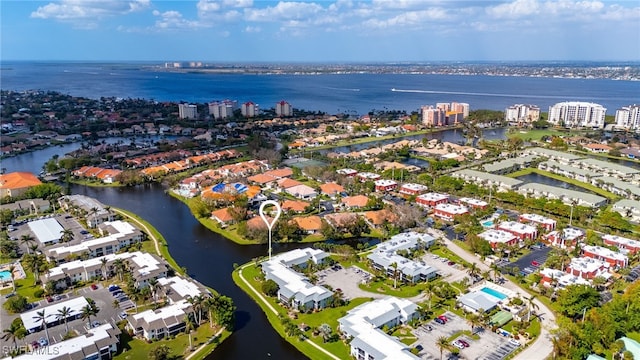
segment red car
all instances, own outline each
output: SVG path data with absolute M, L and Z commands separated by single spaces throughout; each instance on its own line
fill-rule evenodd
M 92 290 L 97 290 L 98 288 L 99 287 L 95 284 L 92 284 L 91 287 Z
M 532 261 L 531 264 L 531 265 L 535 267 L 539 267 L 540 265 L 540 263 L 536 261 Z
M 470 344 L 464 340 L 460 339 L 457 341 L 465 347 L 465 348 L 470 346 Z
M 53 302 L 53 298 L 51 296 L 47 296 L 46 299 L 47 302 L 49 303 Z
M 449 320 L 446 316 L 442 315 L 438 316 L 438 318 L 445 322 L 445 323 Z

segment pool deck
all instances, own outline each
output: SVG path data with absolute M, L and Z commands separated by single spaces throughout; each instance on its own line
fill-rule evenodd
M 23 267 L 19 261 L 16 261 L 12 263 L 8 263 L 0 265 L 0 271 L 8 271 L 11 265 L 15 266 L 13 273 L 14 277 L 14 281 L 20 279 L 22 279 L 26 277 Z M 3 289 L 12 287 L 11 280 L 12 279 L 8 279 L 0 282 L 0 289 Z
M 510 299 L 516 297 L 517 295 L 515 292 L 511 290 L 496 284 L 492 282 L 488 281 L 485 280 L 477 284 L 468 290 L 472 292 L 482 291 L 483 288 L 488 288 L 496 291 L 505 295 Z

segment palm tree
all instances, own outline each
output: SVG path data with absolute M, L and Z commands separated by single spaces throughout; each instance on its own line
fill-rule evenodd
M 81 319 L 84 320 L 88 320 L 88 328 L 91 328 L 91 323 L 90 321 L 92 316 L 94 316 L 98 313 L 94 309 L 94 307 L 89 304 L 89 305 L 84 306 L 81 310 Z
M 150 289 L 153 299 L 154 303 L 158 302 L 157 301 L 157 294 L 158 292 L 162 287 L 157 280 L 152 278 L 148 281 L 148 285 Z
M 66 333 L 68 333 L 69 332 L 68 323 L 67 324 L 68 318 L 71 314 L 71 310 L 69 307 L 65 306 L 61 309 L 59 309 L 57 315 L 56 313 L 56 318 L 58 321 L 63 320 L 65 325 Z
M 74 234 L 72 230 L 70 229 L 64 229 L 60 232 L 61 234 L 61 236 L 60 241 L 64 243 L 64 242 L 68 242 L 74 239 Z
M 100 259 L 101 265 L 101 273 L 103 277 L 103 279 L 107 280 L 106 268 L 108 261 L 105 257 L 104 257 Z
M 439 348 L 440 352 L 440 360 L 442 360 L 442 358 L 444 350 L 449 349 L 450 345 L 448 340 L 447 337 L 443 336 L 436 338 L 436 346 Z
M 480 270 L 475 262 L 472 262 L 467 270 L 468 275 L 474 279 L 478 276 L 481 270 Z
M 35 240 L 33 236 L 29 234 L 26 234 L 21 236 L 20 241 L 21 243 L 26 245 L 27 247 L 28 255 L 30 252 L 29 247 L 30 243 L 34 242 Z
M 13 292 L 17 291 L 16 290 L 15 283 L 15 277 L 14 273 L 16 266 L 12 264 L 12 265 L 9 266 L 8 270 L 10 273 L 12 284 Z
M 198 327 L 197 326 L 189 315 L 186 318 L 186 323 L 185 332 L 188 334 L 189 338 L 189 348 L 190 352 L 193 348 L 192 341 L 192 331 L 196 329 Z
M 539 309 L 539 306 L 535 303 L 536 295 L 531 295 L 530 297 L 526 298 L 526 300 L 528 304 L 529 311 L 528 312 L 528 321 L 530 321 L 531 313 L 532 313 L 532 309 L 536 309 L 535 310 Z
M 390 265 L 393 269 L 394 270 L 393 274 L 394 282 L 394 290 L 397 286 L 397 276 L 398 270 L 397 272 L 398 266 L 399 265 L 395 262 Z
M 470 314 L 467 318 L 467 322 L 471 327 L 471 333 L 473 336 L 475 328 L 480 325 L 480 317 L 476 314 Z
M 490 267 L 491 271 L 493 272 L 494 278 L 494 282 L 497 282 L 498 277 L 501 273 L 501 269 L 496 263 L 492 263 Z
M 119 280 L 122 281 L 123 279 L 123 275 L 125 271 L 125 265 L 123 260 L 118 258 L 119 259 L 114 260 L 113 265 L 119 277 Z
M 97 225 L 97 214 L 99 211 L 100 210 L 96 207 L 93 207 L 90 212 L 93 214 L 94 222 L 94 226 L 92 227 L 96 227 Z
M 431 310 L 431 306 L 432 298 L 434 294 L 435 284 L 432 282 L 427 282 L 425 285 L 424 292 L 425 294 L 428 298 L 428 308 L 429 312 Z
M 5 341 L 12 341 L 15 349 L 17 346 L 16 341 L 19 335 L 18 336 L 18 331 L 21 327 L 14 325 L 16 324 L 12 323 L 9 328 L 3 330 L 3 334 L 0 338 Z
M 51 315 L 46 315 L 45 312 L 46 309 L 43 309 L 43 310 L 36 313 L 36 316 L 33 316 L 33 319 L 39 322 L 41 322 L 42 326 L 44 329 L 47 342 L 49 341 L 48 331 L 47 326 L 46 320 Z

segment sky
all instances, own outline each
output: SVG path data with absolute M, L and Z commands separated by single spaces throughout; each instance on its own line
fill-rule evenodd
M 69 0 L 55 1 L 1 0 L 0 5 L 0 60 L 170 61 L 251 62 L 411 62 L 446 61 L 589 61 L 640 61 L 640 0 L 493 0 L 374 0 L 366 1 L 344 0 L 289 1 L 231 0 L 170 1 L 148 0 Z

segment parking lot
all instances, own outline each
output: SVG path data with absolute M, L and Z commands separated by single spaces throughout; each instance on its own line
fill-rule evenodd
M 415 329 L 412 333 L 419 339 L 412 346 L 422 345 L 423 350 L 419 353 L 420 359 L 440 359 L 440 354 L 439 349 L 436 345 L 437 338 L 444 336 L 448 338 L 463 330 L 472 330 L 466 320 L 451 312 L 446 312 L 444 315 L 447 319 L 445 324 L 441 324 L 435 321 L 431 321 Z M 480 328 L 476 328 L 475 331 L 481 339 L 475 340 L 468 336 L 464 335 L 460 335 L 456 340 L 463 340 L 470 346 L 460 348 L 460 354 L 462 358 L 473 359 L 501 360 L 518 347 L 514 344 L 510 343 L 509 339 L 487 330 Z
M 82 296 L 93 299 L 99 309 L 98 315 L 91 318 L 91 323 L 95 325 L 108 322 L 115 325 L 117 322 L 122 320 L 119 314 L 124 311 L 119 307 L 114 307 L 114 296 L 106 289 L 98 285 L 95 291 L 90 287 L 84 288 L 62 294 L 57 297 L 52 297 L 51 302 L 44 299 L 34 303 L 32 309 L 27 311 L 37 310 L 40 311 L 49 305 Z M 66 332 L 64 321 L 59 324 L 48 327 L 49 341 L 50 345 L 61 341 Z M 89 320 L 76 319 L 68 321 L 69 331 L 74 330 L 80 334 L 86 334 Z M 45 337 L 45 331 L 43 330 L 28 335 L 23 339 L 28 345 Z M 5 327 L 21 314 L 10 315 L 6 311 L 2 311 L 0 324 Z M 2 303 L 7 299 L 0 297 L 0 303 Z M 55 314 L 50 315 L 55 316 Z
M 38 218 L 30 219 L 33 221 L 46 218 L 55 218 L 62 227 L 72 231 L 75 237 L 66 245 L 75 245 L 80 243 L 83 241 L 93 239 L 93 236 L 74 218 L 67 214 L 54 215 L 50 214 Z M 24 235 L 30 235 L 34 237 L 34 242 L 30 244 L 32 245 L 38 244 L 40 251 L 44 248 L 40 242 L 36 239 L 34 234 L 30 229 L 28 225 L 29 221 L 25 221 L 12 227 L 15 229 L 9 232 L 10 239 L 15 240 L 19 240 Z M 27 245 L 19 242 L 19 245 L 23 253 L 27 253 Z
M 420 259 L 428 265 L 438 270 L 438 272 L 441 276 L 444 279 L 448 282 L 454 282 L 459 281 L 468 276 L 464 268 L 459 264 L 454 263 L 451 265 L 449 265 L 450 261 L 449 260 L 430 253 L 427 253 Z
M 522 274 L 526 276 L 534 272 L 547 260 L 551 247 L 543 247 L 538 249 L 533 249 L 529 254 L 525 255 L 516 261 L 515 262 L 507 263 L 502 262 L 499 266 L 510 271 L 513 267 L 517 267 Z
M 370 273 L 356 266 L 352 266 L 348 268 L 330 268 L 317 272 L 318 280 L 319 285 L 327 284 L 334 289 L 341 289 L 345 299 L 351 299 L 360 297 L 375 298 L 381 298 L 386 295 L 378 294 L 365 291 L 359 288 L 358 284 L 368 281 L 372 276 Z

